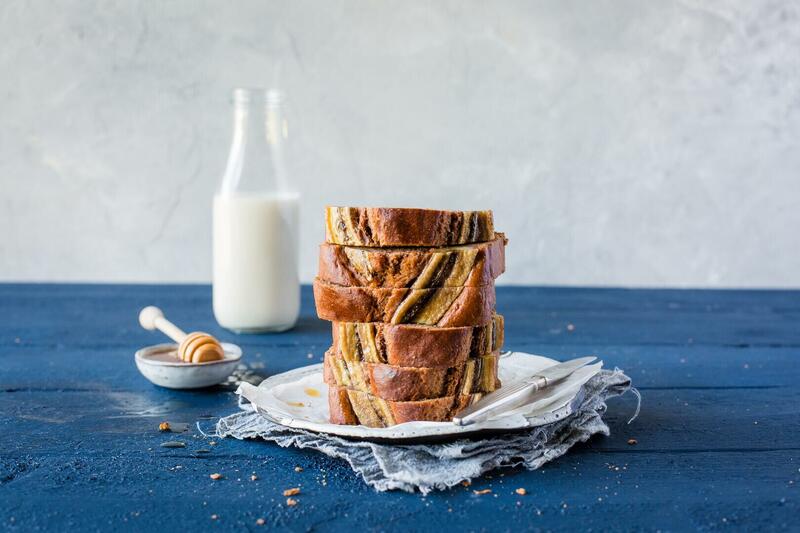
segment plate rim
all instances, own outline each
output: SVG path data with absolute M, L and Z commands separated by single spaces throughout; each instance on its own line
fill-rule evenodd
M 242 359 L 243 353 L 241 347 L 233 343 L 221 342 L 225 356 L 224 359 L 204 362 L 160 361 L 146 357 L 152 352 L 159 350 L 170 348 L 177 348 L 177 343 L 162 343 L 143 347 L 137 350 L 134 354 L 135 362 L 151 366 L 164 367 L 179 367 L 183 368 L 200 367 L 207 367 L 216 365 L 220 365 L 238 362 Z

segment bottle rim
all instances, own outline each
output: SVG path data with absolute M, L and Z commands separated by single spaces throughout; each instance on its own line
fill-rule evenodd
M 284 100 L 284 95 L 280 90 L 272 88 L 252 87 L 239 87 L 233 89 L 232 96 L 234 103 L 238 105 L 245 105 L 253 103 L 262 103 L 269 106 L 278 106 L 282 104 Z

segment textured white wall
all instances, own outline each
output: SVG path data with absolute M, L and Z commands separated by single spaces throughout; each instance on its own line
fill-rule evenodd
M 523 283 L 706 286 L 800 286 L 800 3 L 741 0 L 714 1 L 388 2 L 70 1 L 2 1 L 0 11 L 0 280 L 203 281 L 210 279 L 210 201 L 225 162 L 230 136 L 229 89 L 234 86 L 270 85 L 277 75 L 293 104 L 293 175 L 303 196 L 302 275 L 308 281 L 316 270 L 316 245 L 322 237 L 321 207 L 327 203 L 494 208 L 498 227 L 511 237 L 505 282 Z

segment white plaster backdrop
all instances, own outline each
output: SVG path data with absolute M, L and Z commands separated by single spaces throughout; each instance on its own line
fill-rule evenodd
M 0 280 L 206 281 L 210 279 L 210 202 L 225 163 L 231 133 L 230 88 L 279 84 L 292 102 L 292 174 L 302 197 L 302 279 L 313 278 L 317 245 L 323 234 L 322 206 L 328 203 L 494 209 L 497 227 L 510 237 L 506 283 L 677 286 L 800 286 L 800 3 L 784 1 L 454 1 L 450 2 L 298 1 L 2 1 L 0 13 Z

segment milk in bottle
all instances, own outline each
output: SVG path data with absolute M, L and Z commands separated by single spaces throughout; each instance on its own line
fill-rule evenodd
M 262 332 L 287 330 L 295 324 L 299 311 L 298 250 L 299 196 L 289 188 L 284 159 L 284 145 L 288 136 L 288 127 L 282 113 L 282 97 L 279 92 L 260 89 L 236 89 L 234 93 L 234 134 L 225 174 L 213 202 L 213 308 L 216 319 L 221 326 L 237 332 Z

